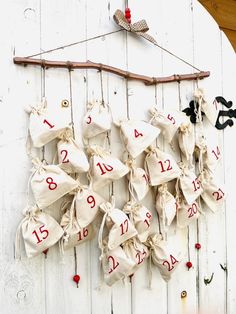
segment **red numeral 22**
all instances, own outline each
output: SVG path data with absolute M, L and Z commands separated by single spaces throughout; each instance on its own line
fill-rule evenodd
M 162 265 L 167 266 L 168 271 L 172 271 L 174 267 L 173 264 L 174 266 L 177 262 L 178 264 L 178 260 L 176 260 L 176 258 L 171 255 L 170 256 L 170 262 L 166 260 L 162 263 Z
M 63 163 L 68 163 L 69 161 L 69 159 L 66 159 L 68 155 L 68 151 L 66 150 L 61 150 L 60 154 L 61 152 L 61 155 L 65 154 L 64 155 L 62 162 Z
M 216 201 L 217 201 L 223 198 L 224 194 L 224 193 L 219 187 L 218 191 L 213 192 L 212 195 L 215 196 L 216 196 Z
M 107 172 L 105 171 L 109 172 L 113 170 L 113 167 L 109 165 L 107 165 L 103 163 L 102 164 L 100 163 L 95 164 L 100 168 L 101 172 L 101 175 L 103 175 Z
M 119 262 L 116 262 L 113 256 L 109 256 L 108 258 L 108 262 L 110 262 L 111 260 L 112 266 L 109 270 L 109 274 L 113 272 L 119 265 Z
M 173 169 L 170 163 L 170 160 L 168 159 L 163 162 L 161 161 L 157 162 L 160 164 L 161 168 L 161 173 L 168 171 Z M 167 163 L 167 167 L 165 170 L 164 165 L 165 164 L 166 165 Z
M 41 233 L 42 235 L 45 234 L 44 237 L 43 235 L 41 240 L 38 235 L 36 230 L 35 230 L 31 233 L 34 234 L 36 236 L 37 240 L 37 244 L 41 243 L 42 241 L 48 237 L 49 233 L 49 231 L 45 229 L 42 228 L 46 225 L 41 225 L 39 228 L 40 235 Z
M 193 217 L 196 213 L 197 214 L 198 209 L 197 211 L 197 206 L 194 202 L 190 208 L 188 208 L 189 217 L 188 215 L 188 219 L 189 218 Z

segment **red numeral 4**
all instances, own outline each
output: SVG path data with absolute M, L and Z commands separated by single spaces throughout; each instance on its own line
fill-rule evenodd
M 42 229 L 46 226 L 45 225 L 41 225 L 39 228 L 39 232 L 42 236 L 42 239 L 40 239 L 36 230 L 35 230 L 31 233 L 34 234 L 36 236 L 37 240 L 37 244 L 41 243 L 42 241 L 48 237 L 49 233 L 50 232 L 46 229 Z M 44 233 L 44 237 L 43 235 Z
M 177 122 L 175 120 L 174 117 L 169 114 L 167 115 L 167 119 L 171 121 L 173 125 Z
M 174 265 L 179 262 L 178 261 L 173 255 L 170 255 L 170 262 L 167 260 L 165 260 L 162 264 L 162 265 L 167 266 L 168 271 L 172 271 L 174 269 Z

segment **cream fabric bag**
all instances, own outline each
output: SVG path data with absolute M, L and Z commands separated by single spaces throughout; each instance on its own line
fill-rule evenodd
M 177 218 L 177 226 L 181 228 L 184 228 L 188 226 L 199 218 L 199 213 L 200 211 L 199 206 L 197 201 L 192 202 L 194 203 L 187 204 L 183 198 L 179 203 L 178 201 Z
M 88 139 L 94 137 L 111 129 L 112 118 L 110 110 L 108 105 L 106 105 L 103 103 L 98 101 L 94 101 L 94 102 L 88 104 L 87 107 L 87 111 L 83 120 L 83 136 Z
M 50 205 L 77 187 L 78 183 L 57 166 L 55 165 L 47 165 L 36 158 L 32 160 L 34 166 L 33 171 L 31 178 L 31 187 L 37 204 L 40 208 L 44 208 Z
M 110 153 L 104 150 L 100 147 L 96 145 L 92 145 L 88 150 L 89 155 L 91 156 L 90 161 L 90 168 L 89 175 L 91 179 L 93 189 L 96 191 L 105 186 L 106 185 L 110 184 L 113 180 L 117 180 L 124 176 L 129 172 L 129 168 L 125 165 L 117 158 L 111 156 Z
M 122 135 L 126 149 L 130 155 L 134 158 L 135 158 L 139 155 L 157 138 L 160 133 L 159 129 L 144 121 L 138 120 L 127 120 L 125 121 L 121 121 L 120 124 L 121 135 Z
M 169 111 L 171 112 L 161 111 L 154 107 L 148 111 L 151 116 L 151 118 L 150 123 L 160 129 L 162 134 L 168 143 L 170 143 L 171 142 L 181 123 L 185 121 L 186 120 L 186 116 L 181 112 L 179 112 L 175 110 Z
M 127 159 L 126 163 L 130 170 L 130 173 L 128 174 L 129 184 L 129 190 L 132 196 L 135 200 L 141 201 L 147 194 L 150 189 L 149 184 L 149 179 L 148 175 L 144 169 L 135 166 L 135 160 L 131 159 Z
M 160 185 L 179 177 L 181 172 L 173 156 L 160 150 L 161 149 L 151 147 L 145 159 L 145 168 L 150 178 L 150 184 L 151 186 Z
M 203 166 L 211 171 L 214 171 L 217 167 L 220 162 L 221 162 L 222 158 L 222 154 L 219 145 L 211 143 L 209 140 L 204 151 L 202 158 L 203 156 Z
M 164 230 L 164 232 L 167 232 L 169 226 L 170 226 L 176 215 L 176 200 L 172 194 L 168 191 L 167 184 L 162 184 L 164 185 L 159 186 L 157 191 L 156 202 L 156 209 L 159 216 L 160 222 Z
M 169 281 L 174 271 L 175 271 L 181 260 L 181 254 L 180 252 L 176 252 L 176 248 L 172 248 L 163 240 L 161 235 L 159 234 L 151 234 L 147 240 L 147 245 L 150 249 L 150 254 L 153 264 L 157 266 L 163 279 L 167 282 Z
M 210 172 L 206 170 L 204 170 L 201 175 L 201 180 L 203 187 L 203 192 L 201 196 L 204 201 L 211 211 L 215 212 L 221 209 L 223 206 L 226 196 L 225 187 L 220 183 L 216 182 Z
M 79 146 L 73 138 L 71 129 L 69 130 L 60 135 L 61 140 L 57 143 L 57 148 L 59 165 L 61 169 L 68 173 L 80 173 L 87 172 L 89 169 L 89 163 L 86 156 L 84 152 Z
M 183 155 L 183 159 L 187 161 L 191 166 L 192 162 L 192 159 L 195 146 L 195 140 L 194 129 L 192 124 L 189 120 L 188 122 L 182 123 L 179 128 L 178 135 L 178 141 L 181 152 L 182 150 Z
M 152 220 L 152 215 L 150 211 L 144 206 L 135 202 L 129 202 L 127 203 L 126 203 L 123 209 L 124 212 L 129 215 L 130 219 L 130 220 L 135 227 L 138 233 L 137 237 L 141 242 L 145 242 L 149 234 L 151 222 Z
M 35 107 L 31 106 L 25 110 L 30 114 L 29 123 L 29 133 L 33 143 L 33 147 L 41 147 L 45 145 L 60 135 L 64 131 L 69 128 L 70 121 L 65 118 L 66 114 L 70 108 L 62 107 L 58 107 L 61 109 L 55 112 L 55 108 L 51 108 L 54 110 L 49 111 L 47 106 L 47 102 L 45 98 L 44 98 L 41 104 Z
M 63 234 L 63 230 L 53 217 L 48 214 L 42 211 L 36 205 L 31 207 L 27 207 L 24 211 L 25 218 L 21 222 L 18 228 L 16 233 L 15 250 L 15 255 L 18 260 L 21 256 L 20 241 L 20 237 L 22 233 L 22 235 L 24 242 L 26 254 L 28 258 L 38 255 L 59 241 Z
M 137 235 L 137 231 L 126 214 L 122 211 L 120 209 L 116 209 L 115 207 L 114 198 L 113 198 L 111 203 L 107 202 L 100 205 L 100 209 L 104 214 L 102 222 L 100 228 L 100 234 L 103 234 L 103 231 L 105 223 L 106 222 L 107 227 L 109 231 L 108 238 L 108 250 L 112 250 L 116 248 L 123 243 L 129 239 Z

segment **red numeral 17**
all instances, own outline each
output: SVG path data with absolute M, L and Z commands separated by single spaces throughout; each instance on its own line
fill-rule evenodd
M 217 145 L 216 150 L 217 151 L 213 150 L 212 151 L 212 152 L 214 155 L 217 161 L 219 159 L 220 153 L 219 147 Z

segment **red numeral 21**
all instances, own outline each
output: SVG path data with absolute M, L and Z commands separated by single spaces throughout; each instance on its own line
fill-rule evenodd
M 80 241 L 87 237 L 88 235 L 88 229 L 84 228 L 83 229 L 83 230 L 78 232 L 78 241 Z
M 68 163 L 69 161 L 69 159 L 67 159 L 68 153 L 68 151 L 66 150 L 61 150 L 60 154 L 61 153 L 62 156 L 63 154 L 65 155 L 61 157 L 63 157 L 62 163 Z
M 121 236 L 125 234 L 127 231 L 128 233 L 128 227 L 129 223 L 128 219 L 125 219 L 123 223 L 121 225 L 120 223 L 121 232 Z
M 144 220 L 144 222 L 148 225 L 146 226 L 150 227 L 150 221 L 152 217 L 152 216 L 150 212 L 147 212 L 146 215 L 147 219 Z
M 175 260 L 177 259 L 171 255 L 170 256 L 170 262 L 166 260 L 162 263 L 162 265 L 167 266 L 168 271 L 172 271 L 174 269 L 174 265 L 179 262 L 177 261 L 179 260 Z
M 135 129 L 134 130 L 134 134 L 135 138 L 138 138 L 140 135 L 142 138 L 143 134 L 139 132 Z
M 109 172 L 113 170 L 113 167 L 109 165 L 107 165 L 103 163 L 101 164 L 100 162 L 96 164 L 100 169 L 101 171 L 101 175 L 107 174 L 106 173 L 106 171 Z
M 168 171 L 173 169 L 170 163 L 170 160 L 168 159 L 163 162 L 161 161 L 157 162 L 160 164 L 161 168 L 161 173 Z M 165 164 L 166 168 L 165 170 L 164 164 Z
M 194 202 L 190 208 L 188 208 L 189 217 L 188 215 L 188 219 L 189 218 L 193 217 L 196 213 L 197 214 L 198 209 L 197 211 L 197 206 Z
M 224 194 L 224 193 L 219 187 L 218 191 L 213 192 L 212 194 L 215 198 L 216 195 L 216 201 L 217 201 L 223 198 Z
M 42 241 L 48 237 L 49 233 L 49 231 L 45 229 L 43 229 L 45 225 L 43 225 L 39 227 L 39 232 L 42 236 L 42 239 L 40 239 L 36 230 L 35 230 L 31 233 L 34 234 L 36 236 L 37 240 L 37 244 L 41 243 Z M 44 236 L 42 235 L 45 234 Z
M 111 260 L 112 266 L 109 270 L 109 274 L 113 272 L 119 265 L 119 262 L 116 262 L 113 256 L 109 256 L 108 259 L 109 264 Z
M 43 123 L 48 125 L 50 128 L 50 129 L 54 127 L 55 125 L 50 124 L 45 118 L 43 122 Z
M 216 150 L 212 150 L 212 152 L 214 155 L 217 161 L 219 159 L 220 153 L 219 147 L 217 145 Z
M 194 192 L 195 192 L 199 189 L 201 188 L 200 182 L 198 178 L 197 178 L 193 181 L 192 182 L 192 183 L 194 187 Z

